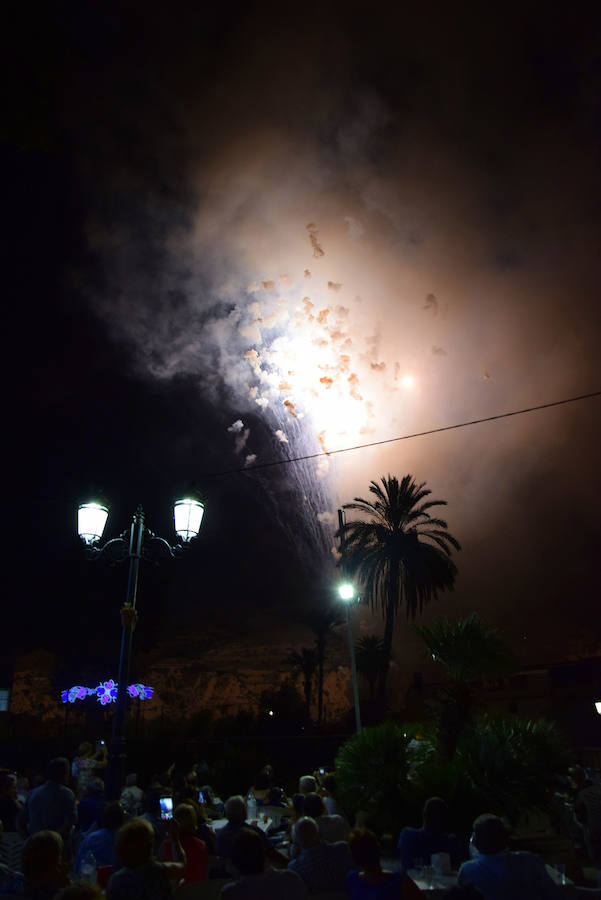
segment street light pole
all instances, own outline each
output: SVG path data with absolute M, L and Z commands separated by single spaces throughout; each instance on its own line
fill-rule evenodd
M 139 505 L 131 523 L 128 554 L 129 560 L 129 567 L 125 609 L 122 613 L 122 629 L 116 702 L 113 723 L 106 782 L 106 795 L 108 800 L 114 800 L 119 798 L 125 777 L 125 763 L 126 755 L 124 733 L 124 726 L 129 678 L 132 646 L 136 615 L 136 606 L 139 571 L 145 528 L 145 513 Z
M 125 749 L 124 728 L 133 637 L 133 632 L 137 619 L 136 605 L 140 563 L 141 559 L 159 559 L 167 557 L 178 557 L 189 547 L 190 541 L 198 535 L 204 511 L 204 504 L 196 497 L 176 501 L 174 508 L 175 528 L 181 543 L 171 544 L 148 529 L 142 507 L 138 505 L 129 530 L 108 541 L 102 546 L 96 546 L 101 538 L 108 515 L 108 508 L 103 504 L 91 502 L 79 505 L 78 530 L 81 538 L 85 541 L 89 558 L 96 559 L 102 556 L 109 556 L 113 562 L 129 561 L 126 601 L 121 610 L 122 633 L 111 741 L 106 782 L 106 795 L 108 800 L 119 799 L 124 779 L 126 754 Z
M 346 606 L 347 626 L 351 667 L 356 728 L 358 734 L 361 730 L 360 704 L 359 697 L 357 673 L 351 613 L 351 605 L 355 597 L 355 590 L 352 584 L 348 583 L 344 583 L 339 586 L 339 595 L 345 602 Z M 345 567 L 344 514 L 342 509 L 338 509 L 338 513 L 340 540 L 340 548 L 341 560 L 340 565 L 344 576 L 346 574 Z

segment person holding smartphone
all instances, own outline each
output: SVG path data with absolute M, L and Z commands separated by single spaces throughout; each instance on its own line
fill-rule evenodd
M 186 865 L 186 854 L 181 844 L 178 823 L 174 818 L 170 822 L 170 831 L 173 853 L 173 861 L 161 862 L 154 857 L 154 832 L 152 826 L 146 819 L 137 816 L 127 821 L 118 831 L 115 842 L 115 854 L 124 866 L 111 876 L 107 889 L 107 900 L 130 900 L 135 897 L 150 897 L 154 900 L 172 900 L 172 883 L 182 878 Z

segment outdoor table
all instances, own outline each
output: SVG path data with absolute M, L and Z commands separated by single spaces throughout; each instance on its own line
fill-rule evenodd
M 444 890 L 457 885 L 457 872 L 452 872 L 447 875 L 440 875 L 433 873 L 431 877 L 426 878 L 422 867 L 421 869 L 409 869 L 408 874 L 420 889 L 428 895 L 429 900 L 444 896 Z M 555 883 L 560 887 L 562 896 L 566 900 L 572 900 L 577 897 L 575 883 L 547 863 L 546 868 L 548 873 Z

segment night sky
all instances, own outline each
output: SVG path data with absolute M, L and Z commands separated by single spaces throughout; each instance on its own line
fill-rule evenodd
M 7 329 L 9 441 L 15 457 L 5 479 L 27 510 L 10 552 L 18 590 L 8 596 L 14 648 L 114 654 L 126 572 L 86 562 L 75 531 L 77 503 L 98 486 L 111 501 L 108 537 L 126 528 L 138 502 L 147 510 L 150 528 L 169 538 L 172 499 L 194 481 L 208 503 L 201 536 L 185 559 L 141 574 L 139 643 L 149 648 L 167 636 L 224 629 L 285 635 L 305 609 L 322 601 L 335 574 L 327 530 L 338 505 L 366 494 L 371 478 L 410 472 L 447 503 L 448 527 L 462 544 L 456 590 L 427 609 L 427 619 L 479 610 L 488 623 L 502 629 L 524 662 L 532 664 L 599 652 L 600 397 L 489 423 L 332 456 L 328 461 L 251 470 L 254 465 L 319 451 L 323 422 L 327 449 L 371 443 L 600 390 L 601 84 L 600 13 L 541 5 L 413 4 L 167 4 L 45 3 L 13 20 L 3 149 L 10 256 Z M 310 341 L 315 321 L 303 298 L 348 324 L 348 346 L 365 372 L 343 428 L 318 406 L 334 395 L 326 381 L 291 394 L 302 417 L 292 417 L 274 388 L 263 406 L 277 340 L 301 316 Z M 397 661 L 415 668 L 419 644 L 408 628 L 398 628 Z M 363 611 L 361 629 L 378 630 L 381 621 Z M 253 349 L 264 356 L 261 371 L 243 354 Z

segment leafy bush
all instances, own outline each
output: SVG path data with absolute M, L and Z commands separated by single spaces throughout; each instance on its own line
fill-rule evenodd
M 336 758 L 335 765 L 339 792 L 343 805 L 348 811 L 356 814 L 360 811 L 366 813 L 369 825 L 377 831 L 397 831 L 403 808 L 403 802 L 409 792 L 407 747 L 415 732 L 393 722 L 386 722 L 380 725 L 365 728 L 342 745 Z
M 527 720 L 516 717 L 493 718 L 482 714 L 467 728 L 459 742 L 456 753 L 456 761 L 477 801 L 481 812 L 491 811 L 506 815 L 511 820 L 515 820 L 521 809 L 527 806 L 545 807 L 547 799 L 546 793 L 554 775 L 565 770 L 570 763 L 571 757 L 566 742 L 554 723 L 543 719 Z

